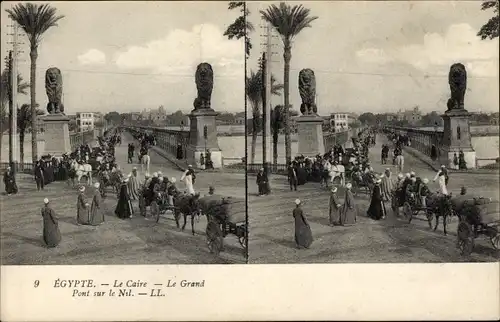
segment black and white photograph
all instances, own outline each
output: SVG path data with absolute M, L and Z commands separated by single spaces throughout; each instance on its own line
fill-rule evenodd
M 407 263 L 498 262 L 499 234 L 499 86 L 498 1 L 341 1 L 323 2 L 251 2 L 247 4 L 250 42 L 252 47 L 247 61 L 248 179 L 249 264 L 322 263 Z
M 244 35 L 234 31 L 244 19 L 242 4 L 232 6 L 227 2 L 42 2 L 7 2 L 1 5 L 2 40 L 1 161 L 3 176 L 1 187 L 1 265 L 172 264 L 245 264 L 247 254 L 244 149 L 245 131 L 244 66 L 245 62 Z

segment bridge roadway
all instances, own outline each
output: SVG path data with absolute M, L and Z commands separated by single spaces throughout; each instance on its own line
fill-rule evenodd
M 328 214 L 329 192 L 317 183 L 309 183 L 298 187 L 298 192 L 291 192 L 284 176 L 273 176 L 272 181 L 272 195 L 258 197 L 254 176 L 248 178 L 249 256 L 249 263 L 398 263 L 421 262 L 458 262 L 463 261 L 456 247 L 456 237 L 457 221 L 456 217 L 448 227 L 448 236 L 443 235 L 442 224 L 436 232 L 428 228 L 427 222 L 417 217 L 410 224 L 395 218 L 387 202 L 388 216 L 385 220 L 374 221 L 366 217 L 370 197 L 363 193 L 357 194 L 356 199 L 359 210 L 358 223 L 351 227 L 329 227 L 328 222 Z M 498 199 L 498 189 L 499 181 L 497 175 L 452 173 L 450 179 L 450 189 L 454 194 L 459 193 L 461 185 L 466 186 L 472 194 Z M 311 226 L 314 242 L 309 250 L 296 250 L 294 239 L 294 220 L 292 214 L 296 197 L 303 201 L 303 208 Z M 476 245 L 471 261 L 497 261 L 500 253 L 494 249 L 488 239 L 480 237 L 476 241 Z M 437 183 L 432 182 L 435 172 L 410 155 L 405 153 L 407 172 L 414 171 L 420 176 L 429 178 L 431 190 L 438 189 Z M 370 149 L 369 156 L 375 171 L 381 172 L 384 168 L 389 167 L 395 172 L 392 166 L 381 165 L 380 158 L 381 144 L 387 140 L 379 134 L 375 147 Z M 345 189 L 339 188 L 338 194 L 342 203 Z
M 31 177 L 18 175 L 19 194 L 12 196 L 0 196 L 1 216 L 1 263 L 9 265 L 92 264 L 224 264 L 236 263 L 241 264 L 246 262 L 246 256 L 236 237 L 230 235 L 225 238 L 225 250 L 218 257 L 211 254 L 208 250 L 205 236 L 206 218 L 202 217 L 195 225 L 196 235 L 192 236 L 189 221 L 184 232 L 178 230 L 170 213 L 160 219 L 158 224 L 139 215 L 137 202 L 133 202 L 137 214 L 130 220 L 122 220 L 115 217 L 116 196 L 110 192 L 104 202 L 106 222 L 97 227 L 87 226 L 77 226 L 76 221 L 76 207 L 77 193 L 76 189 L 68 188 L 65 183 L 57 182 L 48 185 L 44 192 L 37 192 L 36 187 Z M 218 193 L 242 198 L 245 194 L 245 174 L 198 173 L 195 188 L 203 194 L 208 193 L 208 185 L 214 185 Z M 40 212 L 45 197 L 50 199 L 52 207 L 56 211 L 62 236 L 62 243 L 56 249 L 48 249 L 43 246 L 42 235 L 42 219 Z M 160 170 L 165 175 L 177 178 L 179 189 L 185 187 L 179 180 L 182 173 L 160 156 L 151 152 L 151 172 Z M 116 157 L 124 173 L 128 174 L 136 164 L 127 164 L 127 145 L 133 138 L 127 133 L 123 133 L 123 144 L 116 148 Z M 1 192 L 5 191 L 2 183 Z

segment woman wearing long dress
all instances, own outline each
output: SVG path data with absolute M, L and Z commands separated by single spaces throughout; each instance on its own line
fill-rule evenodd
M 79 190 L 79 192 L 77 200 L 77 223 L 83 225 L 89 225 L 90 223 L 90 218 L 89 205 L 84 194 L 85 190 L 85 186 L 81 186 Z
M 440 192 L 445 195 L 449 194 L 448 193 L 447 188 L 448 175 L 446 167 L 443 165 L 442 165 L 440 170 L 437 173 L 433 180 L 435 182 L 437 179 L 440 188 Z
M 295 202 L 297 207 L 293 210 L 293 214 L 295 222 L 295 239 L 296 245 L 298 249 L 303 248 L 309 248 L 313 241 L 311 229 L 309 224 L 305 216 L 301 207 L 301 201 L 297 198 Z
M 189 165 L 188 168 L 189 169 L 185 171 L 181 178 L 181 181 L 184 181 L 186 186 L 186 188 L 189 194 L 194 195 L 195 193 L 194 186 L 195 175 L 191 165 Z
M 44 200 L 44 206 L 41 210 L 41 214 L 43 218 L 43 239 L 47 247 L 52 248 L 58 246 L 61 240 L 61 236 L 56 215 L 53 209 L 49 205 L 49 201 L 46 197 Z
M 357 207 L 356 207 L 353 194 L 351 190 L 352 188 L 352 184 L 347 182 L 344 203 L 341 210 L 341 225 L 346 226 L 354 225 L 356 223 L 357 219 Z
M 381 184 L 381 179 L 376 179 L 372 194 L 371 199 L 370 205 L 367 212 L 368 217 L 369 217 L 375 220 L 379 220 L 383 218 L 385 215 L 385 209 L 382 198 L 381 191 L 380 182 Z
M 337 188 L 333 187 L 331 190 L 329 205 L 329 225 L 331 226 L 335 226 L 340 225 L 340 209 L 341 203 L 340 205 L 339 199 L 337 195 Z
M 95 190 L 94 193 L 90 209 L 90 224 L 94 226 L 95 226 L 99 225 L 105 221 L 104 217 L 104 213 L 102 207 L 103 206 L 102 201 L 101 194 L 99 189 L 101 184 L 97 181 L 94 185 Z
M 128 178 L 126 178 L 121 185 L 119 197 L 117 205 L 115 209 L 115 213 L 118 217 L 122 219 L 131 218 L 132 216 L 132 206 L 131 204 L 127 186 Z
M 131 200 L 138 200 L 139 198 L 139 192 L 140 184 L 138 175 L 137 170 L 138 169 L 134 167 L 131 174 L 129 174 L 128 179 L 129 177 L 128 185 L 129 193 Z

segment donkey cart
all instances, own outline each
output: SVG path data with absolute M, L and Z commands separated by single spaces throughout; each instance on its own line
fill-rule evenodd
M 466 202 L 458 211 L 459 221 L 457 232 L 457 245 L 462 256 L 469 256 L 473 251 L 475 239 L 481 235 L 488 236 L 492 245 L 496 250 L 500 249 L 500 219 L 499 202 L 490 202 L 482 198 L 474 200 L 473 203 Z
M 217 255 L 224 249 L 224 238 L 229 235 L 233 235 L 237 237 L 241 246 L 246 250 L 247 242 L 246 207 L 245 200 L 239 199 L 235 199 L 231 197 L 223 197 L 212 195 L 200 199 L 201 210 L 207 217 L 207 225 L 206 229 L 207 243 L 210 252 Z

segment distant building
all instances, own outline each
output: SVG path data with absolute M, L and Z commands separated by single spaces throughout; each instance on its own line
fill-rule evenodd
M 141 119 L 141 113 L 139 112 L 134 112 L 130 113 L 131 115 L 131 120 L 133 121 L 137 121 Z
M 346 130 L 348 129 L 350 125 L 354 123 L 357 119 L 355 115 L 351 113 L 341 112 L 337 113 L 331 113 L 330 117 L 329 118 L 330 127 L 331 129 L 335 129 L 335 131 Z
M 411 124 L 415 124 L 419 122 L 422 118 L 422 114 L 418 106 L 417 106 L 410 110 L 406 110 L 404 113 L 404 120 Z
M 91 112 L 77 112 L 76 115 L 77 132 L 83 132 L 91 130 L 93 130 L 95 126 L 94 127 L 95 121 L 95 113 Z

